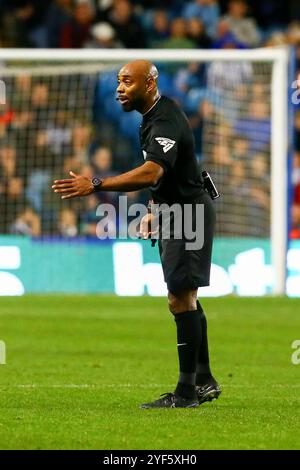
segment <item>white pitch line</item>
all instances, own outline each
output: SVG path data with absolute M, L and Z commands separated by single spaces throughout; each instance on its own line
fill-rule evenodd
M 79 389 L 99 389 L 114 388 L 118 389 L 127 388 L 140 388 L 144 389 L 155 388 L 174 388 L 174 384 L 157 384 L 153 383 L 143 384 L 82 384 L 74 384 L 50 384 L 46 385 L 38 384 L 23 384 L 9 385 L 1 384 L 0 388 L 17 388 L 24 389 L 43 388 L 48 389 L 46 388 Z M 233 388 L 252 389 L 256 389 L 257 387 L 252 385 L 226 384 L 220 384 L 221 388 L 228 389 Z M 289 385 L 285 384 L 270 384 L 272 385 L 265 384 L 266 387 L 277 389 L 284 388 L 300 388 L 300 384 Z
M 47 385 L 35 384 L 18 384 L 16 385 L 8 385 L 7 388 L 54 388 L 87 389 L 91 388 L 95 389 L 116 388 L 153 388 L 166 387 L 171 388 L 169 387 L 174 387 L 174 384 L 170 385 L 171 384 L 51 384 Z M 1 387 L 6 387 L 2 385 Z

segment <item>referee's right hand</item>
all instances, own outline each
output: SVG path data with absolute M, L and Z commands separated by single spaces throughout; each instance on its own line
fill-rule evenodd
M 148 239 L 153 237 L 157 235 L 158 231 L 158 217 L 157 217 L 150 213 L 151 214 L 147 213 L 141 220 L 140 225 L 140 230 L 139 234 L 140 238 L 144 239 Z

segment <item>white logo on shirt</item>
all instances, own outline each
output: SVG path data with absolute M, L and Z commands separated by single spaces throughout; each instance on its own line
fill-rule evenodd
M 143 152 L 144 159 L 148 158 L 147 157 L 147 153 L 144 149 Z
M 167 138 L 162 137 L 158 137 L 154 139 L 163 147 L 163 152 L 165 153 L 171 149 L 174 145 L 177 142 Z

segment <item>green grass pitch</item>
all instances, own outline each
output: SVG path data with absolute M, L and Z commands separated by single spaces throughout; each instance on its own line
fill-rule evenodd
M 177 364 L 175 324 L 167 309 L 166 298 L 123 298 L 104 296 L 27 296 L 20 298 L 0 298 L 0 339 L 6 343 L 7 363 L 0 366 L 0 449 L 181 449 L 300 449 L 300 365 L 293 365 L 291 361 L 293 340 L 300 340 L 300 300 L 280 298 L 236 298 L 202 299 L 208 320 L 212 368 L 224 391 L 219 399 L 195 409 L 139 410 L 139 403 L 157 398 L 159 394 L 174 390 L 177 376 Z

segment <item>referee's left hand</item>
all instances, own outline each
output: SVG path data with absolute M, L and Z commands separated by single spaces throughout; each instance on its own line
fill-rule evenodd
M 74 172 L 70 171 L 70 176 L 72 176 L 72 179 L 55 180 L 52 188 L 55 193 L 62 193 L 61 199 L 69 199 L 77 197 L 86 196 L 94 192 L 94 187 L 91 181 L 88 177 L 80 175 L 75 174 Z

